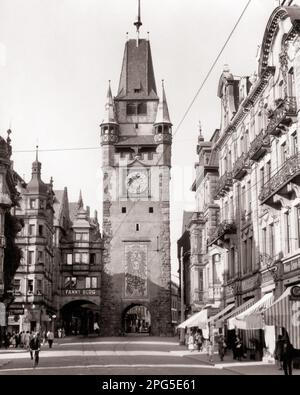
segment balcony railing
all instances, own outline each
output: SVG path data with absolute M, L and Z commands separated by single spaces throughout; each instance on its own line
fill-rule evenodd
M 250 160 L 248 155 L 244 153 L 237 159 L 237 160 L 234 166 L 232 174 L 233 174 L 233 179 L 240 180 L 247 172 L 250 168 Z
M 274 110 L 270 112 L 269 117 L 269 123 L 267 127 L 267 135 L 278 136 L 286 132 L 286 127 L 289 127 L 293 121 L 292 117 L 297 117 L 297 105 L 296 98 L 291 96 L 284 99 L 277 99 L 277 106 Z
M 297 176 L 300 175 L 300 153 L 298 153 L 291 157 L 285 162 L 283 166 L 263 187 L 259 196 L 259 200 L 263 203 L 267 202 L 270 198 L 278 192 L 290 182 Z
M 249 158 L 252 160 L 257 161 L 269 150 L 271 146 L 271 141 L 269 133 L 268 135 L 263 129 L 253 141 L 250 146 L 249 154 Z
M 227 220 L 220 223 L 220 224 L 215 232 L 208 240 L 208 245 L 211 245 L 215 243 L 219 240 L 221 240 L 225 241 L 225 236 L 228 235 L 236 234 L 237 230 L 237 228 L 236 223 L 232 220 Z
M 220 197 L 225 195 L 225 193 L 229 191 L 233 184 L 233 179 L 232 172 L 225 172 L 225 173 L 219 180 L 217 184 L 215 195 L 215 199 L 217 199 Z

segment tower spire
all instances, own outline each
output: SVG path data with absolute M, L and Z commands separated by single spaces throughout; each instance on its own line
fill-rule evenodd
M 36 145 L 36 162 L 38 162 L 38 153 L 39 147 L 40 146 Z
M 138 0 L 138 14 L 136 22 L 134 22 L 135 27 L 136 25 L 137 33 L 137 39 L 139 39 L 139 32 L 141 25 L 142 27 L 141 16 L 141 9 L 140 0 Z

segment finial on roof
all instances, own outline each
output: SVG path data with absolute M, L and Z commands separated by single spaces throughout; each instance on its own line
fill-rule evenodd
M 199 135 L 198 139 L 199 143 L 200 141 L 204 141 L 204 138 L 202 132 L 202 124 L 200 120 L 199 121 L 198 127 L 199 129 Z
M 36 145 L 36 162 L 38 162 L 38 151 L 39 147 L 40 146 Z
M 138 13 L 137 20 L 138 21 L 134 22 L 134 26 L 135 25 L 137 30 L 137 34 L 139 34 L 140 27 L 142 26 L 141 17 L 141 11 L 140 0 L 138 0 Z
M 78 206 L 79 210 L 81 208 L 83 208 L 83 204 L 82 191 L 80 190 L 79 198 L 78 202 Z
M 6 140 L 9 145 L 11 143 L 11 139 L 10 136 L 12 132 L 10 128 L 7 130 L 7 140 Z
M 150 32 L 148 30 L 147 35 L 147 40 L 150 41 Z
M 126 32 L 126 41 L 130 40 L 129 39 L 129 32 Z
M 223 68 L 223 72 L 230 72 L 230 68 L 228 64 L 224 64 Z
M 50 179 L 50 185 L 52 189 L 53 187 L 53 185 L 54 181 L 52 175 Z

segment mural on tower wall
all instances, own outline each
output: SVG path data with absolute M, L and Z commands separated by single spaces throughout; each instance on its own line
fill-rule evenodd
M 148 293 L 147 284 L 147 245 L 134 244 L 125 245 L 125 297 L 130 298 L 143 298 L 147 297 L 147 291 Z

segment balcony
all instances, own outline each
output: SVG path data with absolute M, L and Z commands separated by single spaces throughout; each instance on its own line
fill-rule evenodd
M 208 240 L 208 244 L 209 246 L 216 243 L 218 240 L 225 242 L 228 238 L 229 235 L 235 235 L 237 231 L 237 227 L 234 221 L 232 220 L 226 220 L 221 223 L 218 227 L 216 231 Z
M 300 153 L 298 153 L 291 157 L 286 161 L 282 167 L 263 187 L 259 196 L 259 200 L 261 201 L 261 204 L 270 204 L 271 206 L 275 204 L 277 200 L 271 199 L 277 194 L 287 198 L 291 194 L 292 190 L 288 185 L 292 180 L 295 185 L 300 186 Z
M 248 155 L 244 153 L 237 159 L 237 160 L 235 163 L 232 174 L 233 175 L 233 179 L 239 180 L 243 178 L 247 173 L 250 168 L 251 168 L 250 164 L 250 160 Z
M 284 99 L 278 99 L 276 102 L 277 106 L 274 110 L 270 112 L 269 117 L 269 123 L 267 127 L 266 133 L 271 136 L 275 136 L 278 137 L 286 132 L 286 128 L 290 126 L 293 123 L 294 119 L 297 115 L 297 108 L 296 97 L 287 97 Z
M 225 172 L 225 173 L 219 180 L 216 187 L 215 199 L 217 199 L 224 195 L 229 191 L 233 184 L 233 181 L 232 172 Z
M 271 146 L 271 142 L 270 135 L 268 134 L 263 130 L 262 130 L 259 135 L 255 138 L 253 142 L 251 143 L 249 153 L 249 158 L 252 160 L 257 161 L 263 156 L 267 153 Z

